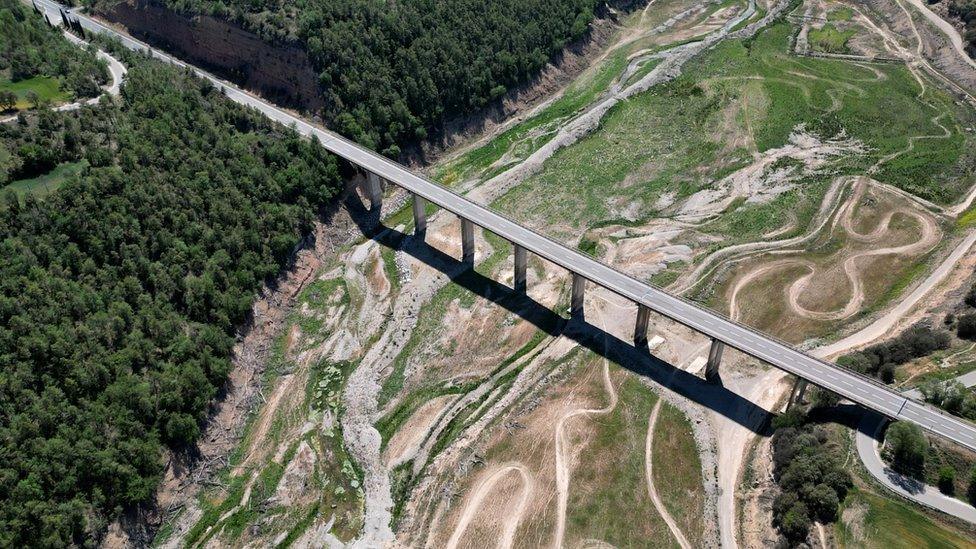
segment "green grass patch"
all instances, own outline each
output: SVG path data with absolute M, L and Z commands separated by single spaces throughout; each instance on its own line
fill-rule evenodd
M 837 29 L 834 25 L 827 23 L 820 29 L 813 28 L 809 30 L 808 39 L 811 46 L 814 50 L 830 53 L 847 53 L 850 51 L 847 45 L 848 40 L 857 32 L 853 29 L 850 29 L 842 31 Z
M 645 464 L 645 447 L 648 418 L 658 397 L 635 376 L 628 373 L 623 376 L 614 376 L 619 394 L 616 406 L 610 413 L 587 420 L 587 427 L 593 437 L 582 454 L 584 458 L 575 466 L 567 510 L 566 545 L 575 545 L 574 540 L 599 539 L 616 547 L 673 547 L 677 546 L 665 523 L 654 511 L 648 494 Z M 600 360 L 591 355 L 591 359 L 584 361 L 583 368 L 597 368 Z M 593 383 L 601 388 L 597 394 L 605 394 L 602 390 L 602 376 L 593 376 Z
M 585 73 L 566 89 L 562 96 L 536 115 L 496 136 L 486 144 L 467 152 L 446 164 L 435 173 L 435 179 L 446 185 L 451 185 L 477 174 L 486 179 L 504 170 L 506 166 L 526 156 L 553 138 L 556 123 L 574 115 L 594 101 L 598 95 L 605 91 L 627 65 L 627 50 L 615 50 L 592 74 Z M 509 150 L 515 152 L 511 162 L 492 167 Z
M 844 6 L 846 7 L 837 8 L 828 12 L 826 17 L 828 21 L 836 22 L 837 21 L 849 21 L 853 18 L 854 12 L 852 8 Z
M 29 194 L 39 199 L 47 196 L 54 192 L 68 180 L 79 175 L 87 166 L 87 161 L 81 161 L 61 164 L 47 174 L 32 178 L 15 181 L 0 189 L 0 193 L 13 190 L 21 201 Z
M 385 274 L 391 286 L 391 291 L 396 291 L 400 286 L 400 279 L 399 274 L 395 260 L 395 250 L 381 245 L 380 249 L 380 253 L 382 260 Z
M 28 96 L 32 91 L 40 100 L 53 104 L 59 104 L 69 101 L 72 97 L 70 93 L 61 89 L 60 81 L 56 77 L 42 76 L 38 76 L 14 82 L 7 80 L 0 80 L 0 91 L 12 91 L 17 97 L 16 109 L 25 110 L 33 107 L 28 100 Z
M 896 548 L 952 548 L 972 547 L 972 541 L 960 532 L 935 522 L 907 505 L 895 500 L 884 498 L 863 490 L 853 489 L 841 506 L 841 515 L 860 517 L 859 524 L 853 526 L 840 519 L 836 524 L 835 530 L 840 547 L 889 549 Z
M 964 230 L 976 226 L 976 203 L 967 209 L 956 219 L 955 226 L 957 230 Z
M 662 403 L 654 433 L 653 450 L 653 474 L 655 487 L 665 506 L 693 546 L 702 546 L 704 496 L 702 470 L 699 452 L 690 421 L 680 410 L 668 403 Z

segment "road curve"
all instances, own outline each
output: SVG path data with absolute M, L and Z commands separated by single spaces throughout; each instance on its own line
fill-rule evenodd
M 543 258 L 629 299 L 740 351 L 836 393 L 854 402 L 892 418 L 905 420 L 976 451 L 976 426 L 909 399 L 878 382 L 800 351 L 789 345 L 632 277 L 519 224 L 450 190 L 413 173 L 405 167 L 333 133 L 313 125 L 204 71 L 156 50 L 84 15 L 69 12 L 87 31 L 112 36 L 128 48 L 149 53 L 155 57 L 190 70 L 213 83 L 231 100 L 258 110 L 271 119 L 293 128 L 302 135 L 315 139 L 330 152 L 508 240 Z M 37 0 L 41 5 L 67 10 L 50 0 Z
M 867 470 L 876 480 L 890 490 L 910 500 L 964 520 L 972 524 L 976 524 L 976 508 L 958 499 L 943 494 L 936 488 L 897 473 L 882 461 L 879 451 L 879 436 L 886 422 L 885 418 L 873 413 L 865 413 L 859 425 L 856 436 L 856 444 L 859 457 Z
M 968 54 L 965 49 L 961 35 L 951 24 L 930 10 L 925 3 L 920 0 L 908 0 L 910 4 L 918 10 L 928 21 L 934 25 L 948 38 L 959 57 L 972 67 L 976 69 L 976 62 Z

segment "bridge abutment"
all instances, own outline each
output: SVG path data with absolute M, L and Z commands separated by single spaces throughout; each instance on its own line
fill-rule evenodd
M 711 345 L 705 371 L 705 379 L 710 381 L 719 379 L 719 368 L 725 344 L 717 339 L 713 339 Z

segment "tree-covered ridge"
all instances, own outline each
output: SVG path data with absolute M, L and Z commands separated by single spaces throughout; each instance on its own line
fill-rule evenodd
M 96 58 L 93 51 L 80 49 L 66 41 L 60 32 L 32 13 L 31 9 L 17 0 L 0 0 L 0 81 L 7 79 L 15 82 L 37 76 L 52 76 L 60 78 L 63 86 L 79 97 L 92 97 L 100 94 L 99 85 L 108 81 L 108 71 L 105 63 Z
M 335 160 L 320 147 L 230 102 L 209 84 L 152 61 L 141 60 L 131 65 L 119 104 L 84 109 L 75 113 L 46 113 L 36 123 L 3 125 L 1 145 L 73 141 L 90 165 L 48 199 L 19 201 L 9 192 L 0 204 L 0 547 L 87 544 L 122 507 L 150 498 L 161 472 L 161 445 L 180 446 L 195 440 L 209 403 L 228 373 L 235 328 L 245 321 L 260 284 L 280 271 L 307 229 L 317 206 L 331 199 L 340 181 Z
M 423 138 L 445 118 L 470 113 L 534 76 L 550 58 L 569 42 L 584 35 L 599 0 L 455 0 L 450 2 L 427 0 L 298 0 L 276 1 L 226 0 L 166 0 L 169 6 L 182 11 L 211 13 L 236 19 L 269 41 L 298 40 L 303 44 L 320 76 L 320 84 L 327 106 L 322 114 L 329 126 L 363 144 L 396 157 L 400 146 Z

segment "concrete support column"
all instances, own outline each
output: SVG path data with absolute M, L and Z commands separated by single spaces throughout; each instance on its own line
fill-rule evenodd
M 415 225 L 414 234 L 421 237 L 426 234 L 427 225 L 427 221 L 424 198 L 416 194 L 412 194 L 413 201 L 412 206 Z
M 582 319 L 584 316 L 584 296 L 586 279 L 577 273 L 572 273 L 572 291 L 570 312 L 572 317 Z
M 724 347 L 724 343 L 716 339 L 713 339 L 711 345 L 705 371 L 705 378 L 708 380 L 712 380 L 717 379 L 719 372 L 719 368 Z
M 799 379 L 799 387 L 796 399 L 798 403 L 802 403 L 808 384 L 807 380 L 803 379 Z
M 470 266 L 474 265 L 475 250 L 474 243 L 474 224 L 469 220 L 464 218 L 460 218 L 461 222 L 462 242 L 462 261 Z
M 527 250 L 517 244 L 513 244 L 514 252 L 514 268 L 513 287 L 516 292 L 525 293 L 527 284 Z
M 808 383 L 804 378 L 797 377 L 791 392 L 787 405 L 787 410 L 791 409 L 793 405 L 802 403 L 802 400 L 806 390 Z
M 383 194 L 381 181 L 380 177 L 376 174 L 369 172 L 367 174 L 365 188 L 365 192 L 370 202 L 371 210 L 379 210 L 382 206 L 382 196 Z
M 650 312 L 650 308 L 642 304 L 638 304 L 637 314 L 634 337 L 635 346 L 641 346 L 647 344 L 647 334 Z

